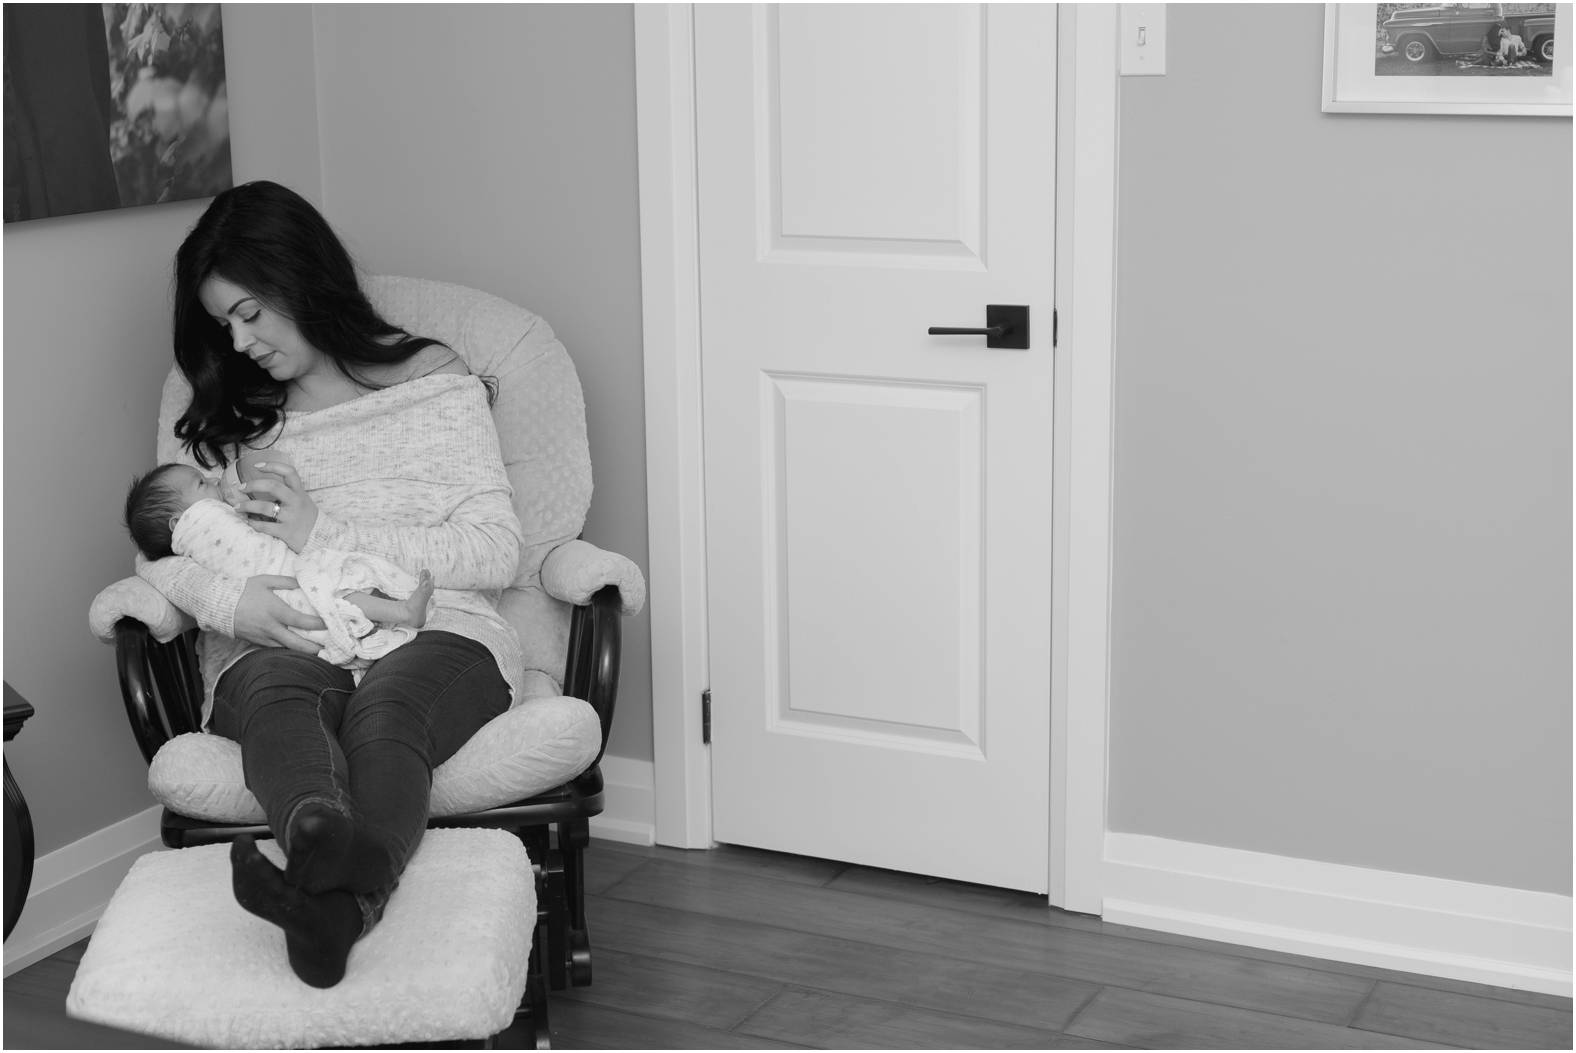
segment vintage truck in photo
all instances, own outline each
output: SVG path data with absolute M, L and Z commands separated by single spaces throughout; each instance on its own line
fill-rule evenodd
M 1458 57 L 1480 52 L 1489 29 L 1498 23 L 1521 38 L 1528 50 L 1528 55 L 1542 62 L 1552 63 L 1555 45 L 1555 17 L 1552 11 L 1506 12 L 1504 4 L 1479 4 L 1409 5 L 1398 9 L 1380 26 L 1390 45 L 1410 62 L 1421 62 L 1440 57 Z

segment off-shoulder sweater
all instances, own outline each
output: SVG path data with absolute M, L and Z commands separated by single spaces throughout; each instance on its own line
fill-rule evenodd
M 515 578 L 523 540 L 484 387 L 477 377 L 440 373 L 414 379 L 317 411 L 288 413 L 274 436 L 255 443 L 287 456 L 319 511 L 303 551 L 329 547 L 383 556 L 411 573 L 429 569 L 437 585 L 425 629 L 449 631 L 482 643 L 493 655 L 517 702 L 522 699 L 523 658 L 518 636 L 496 609 L 499 597 Z M 214 685 L 225 669 L 257 645 L 233 638 L 235 612 L 246 581 L 212 573 L 184 556 L 151 561 L 138 557 L 137 573 L 198 622 L 201 667 L 205 686 L 203 724 L 211 713 Z M 173 434 L 159 434 L 159 462 L 196 463 Z

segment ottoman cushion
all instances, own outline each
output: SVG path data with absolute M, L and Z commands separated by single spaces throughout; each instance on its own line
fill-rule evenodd
M 537 906 L 530 858 L 516 838 L 500 830 L 436 829 L 427 831 L 378 925 L 352 949 L 345 978 L 335 987 L 318 990 L 299 981 L 289 967 L 282 930 L 240 908 L 232 896 L 228 844 L 150 853 L 136 862 L 104 911 L 81 962 L 66 1001 L 72 1017 L 210 1048 L 302 1048 L 479 1039 L 508 1027 L 525 990 Z M 272 840 L 258 845 L 277 864 L 283 859 Z

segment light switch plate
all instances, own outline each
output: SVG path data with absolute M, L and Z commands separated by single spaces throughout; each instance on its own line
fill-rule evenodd
M 1163 3 L 1123 3 L 1119 5 L 1121 32 L 1119 72 L 1124 76 L 1164 75 L 1166 66 L 1166 37 L 1167 5 Z

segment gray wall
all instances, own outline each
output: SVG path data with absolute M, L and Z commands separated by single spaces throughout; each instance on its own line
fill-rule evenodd
M 87 609 L 98 589 L 130 573 L 133 549 L 119 521 L 131 476 L 152 466 L 160 386 L 171 364 L 168 294 L 174 250 L 207 201 L 194 201 L 7 224 L 4 228 L 4 483 L 7 502 L 4 526 L 4 677 L 38 711 L 4 754 L 30 805 L 39 854 L 44 854 L 153 805 L 145 772 L 118 695 L 112 648 L 94 641 L 87 628 Z M 305 7 L 226 4 L 223 11 L 234 173 L 238 180 L 267 177 L 290 183 L 315 200 L 320 197 L 310 15 Z
M 481 288 L 527 307 L 546 318 L 574 358 L 585 390 L 595 489 L 585 538 L 647 566 L 644 424 L 633 16 L 628 5 L 374 5 L 317 5 L 318 79 L 326 211 L 364 268 L 434 278 Z M 649 619 L 645 613 L 626 622 L 619 705 L 608 752 L 649 761 L 653 757 Z
M 1245 8 L 1170 4 L 1167 76 L 1121 81 L 1110 825 L 1116 830 L 1567 895 L 1571 890 L 1572 124 L 1565 118 L 1321 114 L 1322 5 L 1253 5 L 1254 36 L 1277 46 L 1221 49 L 1217 41 L 1238 38 Z

